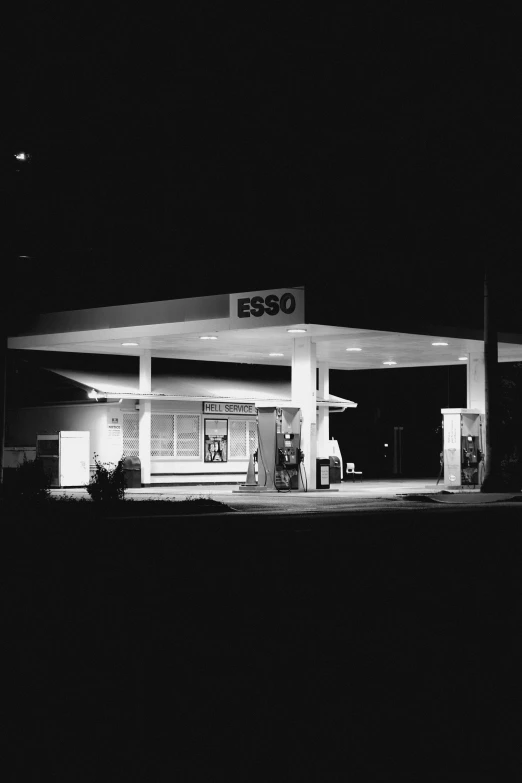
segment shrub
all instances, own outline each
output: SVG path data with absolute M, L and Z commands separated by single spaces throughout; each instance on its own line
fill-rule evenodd
M 40 459 L 28 460 L 24 454 L 23 463 L 18 466 L 11 474 L 9 480 L 5 481 L 8 476 L 4 475 L 3 497 L 10 501 L 37 502 L 46 501 L 50 495 L 50 487 L 51 479 L 45 472 L 43 464 Z
M 95 470 L 94 474 L 86 488 L 93 501 L 98 502 L 116 502 L 124 499 L 126 485 L 123 467 L 123 457 L 121 457 L 117 464 L 111 463 L 101 463 L 96 453 L 94 454 Z

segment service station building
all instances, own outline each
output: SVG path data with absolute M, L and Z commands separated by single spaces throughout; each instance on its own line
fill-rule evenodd
M 467 363 L 467 409 L 445 410 L 445 485 L 459 487 L 464 479 L 464 468 L 474 468 L 484 455 L 485 382 L 483 341 L 452 329 L 424 334 L 361 328 L 349 324 L 349 314 L 336 314 L 328 324 L 315 321 L 313 309 L 308 307 L 304 288 L 284 288 L 42 314 L 8 338 L 8 349 L 32 356 L 42 368 L 68 382 L 76 394 L 44 404 L 17 405 L 6 412 L 4 466 L 16 464 L 23 452 L 33 457 L 38 442 L 63 438 L 63 462 L 74 468 L 75 459 L 92 471 L 95 453 L 102 462 L 117 462 L 120 457 L 139 457 L 142 486 L 174 484 L 243 483 L 254 452 L 259 464 L 259 484 L 268 489 L 273 488 L 278 466 L 296 477 L 293 489 L 318 489 L 317 461 L 333 455 L 328 417 L 333 414 L 349 415 L 358 402 L 336 396 L 329 383 L 329 370 L 388 369 Z M 522 339 L 499 336 L 499 362 L 522 361 Z M 59 487 L 72 484 L 64 478 L 67 471 L 64 463 Z M 290 381 L 277 374 L 277 368 L 290 370 Z M 83 434 L 68 451 L 73 433 Z M 134 357 L 131 366 L 123 357 Z

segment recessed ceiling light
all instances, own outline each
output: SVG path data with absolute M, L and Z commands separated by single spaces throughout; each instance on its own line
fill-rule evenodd
M 136 342 L 125 342 L 120 344 L 123 346 L 136 346 L 139 344 Z
M 468 357 L 466 356 L 461 356 L 463 357 L 459 357 L 459 361 L 467 361 L 468 359 Z
M 215 336 L 213 335 L 203 335 L 205 336 L 200 336 L 199 340 L 215 340 L 219 339 Z
M 269 352 L 269 356 L 274 357 L 280 357 L 285 355 L 282 353 L 275 352 L 271 352 L 270 354 Z
M 363 349 L 357 347 L 354 347 L 350 348 L 346 348 L 346 351 L 350 352 L 353 351 L 359 352 Z
M 433 341 L 432 346 L 446 346 L 449 344 L 446 342 L 434 342 Z
M 300 328 L 291 328 L 286 330 L 288 331 L 286 332 L 293 333 L 303 333 L 307 331 L 306 329 Z
M 386 361 L 382 363 L 385 365 L 395 365 L 398 363 L 394 361 Z

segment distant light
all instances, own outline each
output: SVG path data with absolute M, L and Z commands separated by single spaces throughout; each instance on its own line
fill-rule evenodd
M 382 363 L 385 365 L 395 365 L 398 363 L 394 361 L 386 361 Z
M 303 333 L 307 331 L 306 329 L 300 328 L 291 328 L 286 330 L 288 331 L 286 332 L 293 333 Z
M 463 357 L 459 357 L 459 361 L 467 361 L 468 359 L 468 357 L 466 356 L 461 356 Z
M 387 448 L 388 447 L 388 443 L 385 443 L 384 446 L 385 447 Z
M 136 342 L 125 342 L 120 344 L 123 346 L 136 346 L 139 344 Z
M 19 255 L 18 258 L 23 258 L 30 259 L 33 258 L 27 255 Z
M 268 354 L 270 355 L 268 356 L 275 357 L 280 357 L 285 355 L 283 353 L 273 352 Z
M 203 335 L 205 336 L 200 336 L 199 340 L 215 340 L 219 339 L 215 336 L 213 335 Z
M 15 154 L 15 158 L 18 160 L 24 161 L 28 159 L 29 156 L 25 153 L 24 152 L 20 152 Z
M 434 342 L 433 341 L 432 346 L 446 346 L 449 344 L 446 342 Z
M 359 352 L 363 349 L 356 347 L 352 347 L 354 348 L 346 348 L 346 351 L 354 351 Z

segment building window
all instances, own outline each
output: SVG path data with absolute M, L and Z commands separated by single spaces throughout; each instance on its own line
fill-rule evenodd
M 123 432 L 123 456 L 126 457 L 139 455 L 139 414 L 131 412 L 123 412 L 123 424 L 122 428 Z
M 175 433 L 176 437 L 175 442 L 175 455 L 179 458 L 200 458 L 200 415 L 180 414 L 175 416 L 176 422 Z
M 247 422 L 247 429 L 248 449 L 247 456 L 249 457 L 254 454 L 257 450 L 258 446 L 258 437 L 257 420 L 251 420 Z
M 247 424 L 246 420 L 230 420 L 229 424 L 230 428 L 230 459 L 246 459 L 246 440 Z
M 229 440 L 230 438 L 229 448 L 230 460 L 239 459 L 244 460 L 249 458 L 257 449 L 257 425 L 256 421 L 241 419 L 231 419 L 229 422 Z
M 151 456 L 155 456 L 174 457 L 174 439 L 175 415 L 167 414 L 152 414 L 151 419 Z
M 165 414 L 159 413 L 151 415 L 151 457 L 174 457 L 180 459 L 201 459 L 200 416 L 196 414 Z

